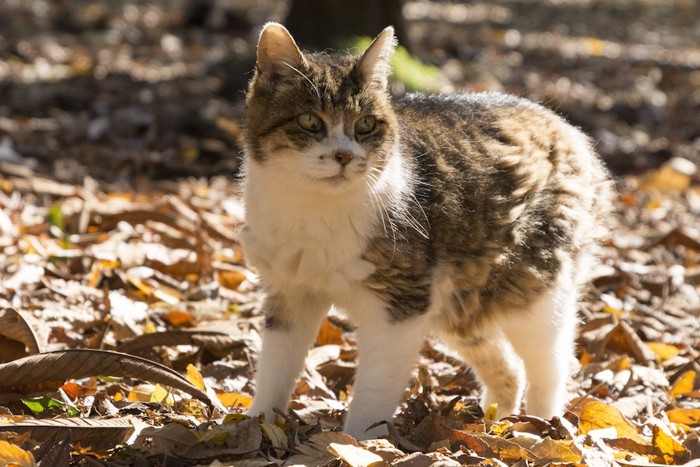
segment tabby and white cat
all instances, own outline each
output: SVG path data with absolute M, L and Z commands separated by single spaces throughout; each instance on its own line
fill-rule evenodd
M 321 322 L 332 305 L 344 311 L 357 326 L 359 361 L 345 431 L 361 439 L 376 436 L 386 429 L 382 425 L 366 431 L 375 422 L 391 419 L 409 379 L 411 368 L 427 335 L 437 335 L 472 367 L 483 386 L 483 406 L 498 403 L 497 417 L 518 412 L 524 394 L 526 412 L 548 418 L 563 412 L 567 398 L 566 385 L 574 350 L 578 288 L 587 276 L 601 220 L 610 202 L 606 173 L 586 137 L 555 114 L 529 101 L 501 94 L 409 95 L 394 100 L 386 89 L 395 38 L 391 26 L 381 32 L 362 56 L 302 53 L 287 30 L 277 23 L 266 24 L 258 42 L 256 71 L 247 93 L 245 184 L 246 225 L 242 233 L 243 249 L 267 288 L 262 352 L 257 365 L 256 395 L 249 413 L 273 416 L 273 407 L 284 409 Z

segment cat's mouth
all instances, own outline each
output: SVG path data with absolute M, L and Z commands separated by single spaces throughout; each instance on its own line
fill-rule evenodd
M 348 179 L 345 174 L 345 173 L 342 172 L 338 174 L 330 177 L 323 178 L 323 180 L 329 183 L 334 184 L 338 184 L 348 180 Z

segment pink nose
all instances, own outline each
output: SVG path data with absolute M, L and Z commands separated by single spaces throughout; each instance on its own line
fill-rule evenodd
M 344 152 L 336 152 L 334 155 L 335 160 L 342 166 L 346 166 L 352 159 L 354 157 L 352 153 Z

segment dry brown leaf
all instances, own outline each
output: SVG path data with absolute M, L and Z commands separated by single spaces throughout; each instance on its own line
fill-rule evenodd
M 478 456 L 486 458 L 491 457 L 495 455 L 487 442 L 479 436 L 462 430 L 453 430 L 450 436 L 450 441 L 455 452 L 459 446 L 464 446 L 475 453 Z
M 640 363 L 656 360 L 656 354 L 645 345 L 636 333 L 626 321 L 620 321 L 606 337 L 604 341 L 606 348 L 622 354 L 627 354 L 631 356 Z
M 185 310 L 173 310 L 163 314 L 162 317 L 171 325 L 175 327 L 192 327 L 196 326 L 196 321 L 193 315 L 189 312 Z
M 18 341 L 24 344 L 29 354 L 35 354 L 40 352 L 42 347 L 39 342 L 32 328 L 23 316 L 13 308 L 0 309 L 0 335 L 13 340 Z
M 70 431 L 72 441 L 80 444 L 85 447 L 91 447 L 96 450 L 106 449 L 125 442 L 134 431 L 133 417 L 111 418 L 106 419 L 94 418 L 72 418 L 43 419 L 39 420 L 27 420 L 10 424 L 0 424 L 0 430 L 21 433 L 31 433 L 31 438 L 38 441 L 47 440 L 57 432 L 67 433 Z
M 328 448 L 331 443 L 346 444 L 357 444 L 357 441 L 351 436 L 341 432 L 323 432 L 312 435 L 306 443 L 299 445 L 295 447 L 297 454 L 292 455 L 284 465 L 291 466 L 299 466 L 318 467 L 325 466 L 337 457 L 329 452 Z
M 0 365 L 0 392 L 22 392 L 22 387 L 39 385 L 48 381 L 61 381 L 99 375 L 108 376 L 125 376 L 166 385 L 183 391 L 203 401 L 208 401 L 208 396 L 202 391 L 194 386 L 183 376 L 171 369 L 157 363 L 135 356 L 118 352 L 83 349 L 72 349 L 38 354 Z
M 604 440 L 605 444 L 616 450 L 621 450 L 630 453 L 642 456 L 652 456 L 658 454 L 657 448 L 652 445 L 639 443 L 627 438 L 613 438 Z
M 191 329 L 189 330 L 170 330 L 161 332 L 144 334 L 122 344 L 116 350 L 126 353 L 138 353 L 139 350 L 156 346 L 201 345 L 204 343 L 206 347 L 218 350 L 227 349 L 246 343 L 245 336 L 232 336 L 228 333 L 204 330 Z
M 134 442 L 133 447 L 140 450 L 148 455 L 156 455 L 160 454 L 171 455 L 183 458 L 188 458 L 192 448 L 200 442 L 191 430 L 178 423 L 174 422 L 160 427 L 150 427 L 144 428 Z
M 580 415 L 579 428 L 582 434 L 586 434 L 593 430 L 609 428 L 615 428 L 618 437 L 631 439 L 641 444 L 647 443 L 639 434 L 637 430 L 621 413 L 617 408 L 605 404 L 596 400 L 587 404 Z

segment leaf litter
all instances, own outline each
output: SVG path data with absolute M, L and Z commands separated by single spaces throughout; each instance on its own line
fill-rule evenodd
M 572 379 L 569 412 L 550 421 L 520 414 L 496 421 L 477 406 L 478 387 L 471 373 L 434 341 L 426 343 L 396 419 L 387 423 L 388 440 L 358 441 L 338 431 L 351 393 L 357 351 L 352 326 L 336 313 L 323 323 L 288 411 L 268 421 L 242 415 L 255 392 L 251 368 L 260 346 L 262 291 L 255 272 L 247 267 L 237 237 L 243 222 L 239 188 L 233 176 L 236 163 L 223 156 L 237 149 L 240 111 L 185 75 L 181 109 L 199 109 L 203 96 L 210 97 L 193 130 L 160 109 L 124 105 L 100 93 L 96 99 L 108 112 L 97 116 L 64 111 L 29 119 L 1 117 L 0 167 L 0 463 L 16 465 L 169 465 L 175 457 L 179 465 L 561 465 L 700 465 L 700 180 L 697 153 L 682 126 L 692 99 L 676 98 L 679 141 L 674 145 L 650 131 L 645 140 L 626 118 L 637 97 L 653 117 L 659 106 L 634 94 L 636 86 L 664 87 L 655 77 L 659 72 L 694 83 L 698 79 L 677 75 L 678 59 L 654 62 L 652 55 L 632 59 L 631 69 L 642 74 L 630 91 L 611 92 L 602 82 L 587 101 L 590 84 L 581 76 L 528 75 L 521 87 L 534 99 L 553 102 L 588 129 L 599 119 L 605 126 L 592 132 L 612 167 L 622 166 L 612 155 L 640 169 L 640 173 L 617 176 L 619 197 L 595 277 L 582 302 L 578 370 Z M 473 79 L 472 89 L 490 89 L 495 81 L 489 60 L 513 61 L 524 56 L 546 69 L 562 69 L 550 61 L 568 53 L 532 32 L 502 34 L 491 25 L 471 30 L 491 38 L 491 54 L 458 69 L 453 81 Z M 79 81 L 93 51 L 66 47 L 60 52 L 29 40 L 17 46 L 17 58 L 9 67 L 27 79 L 39 68 L 36 54 L 48 53 L 51 73 L 74 73 Z M 430 17 L 446 16 L 445 22 L 465 30 L 459 6 L 412 2 L 408 12 L 420 37 Z M 206 48 L 241 58 L 210 35 L 182 50 L 181 69 L 202 77 L 194 64 Z M 561 47 L 578 47 L 577 59 L 593 70 L 614 43 L 572 38 Z M 75 18 L 90 25 L 119 14 L 107 3 L 97 3 Z M 466 18 L 476 18 L 484 8 L 497 25 L 520 6 L 476 7 Z M 58 100 L 77 95 L 81 83 L 69 81 L 47 92 Z M 152 3 L 150 16 L 177 25 L 178 17 Z M 75 157 L 53 159 L 55 147 L 69 142 Z M 29 107 L 41 101 L 30 84 L 22 84 Z M 428 44 L 429 54 L 451 53 L 448 38 L 445 44 Z M 107 72 L 116 88 L 135 86 L 112 71 Z M 150 69 L 135 56 L 120 57 L 143 73 Z M 123 141 L 145 147 L 144 156 L 124 149 Z M 168 95 L 172 88 L 144 89 L 145 102 L 156 92 Z M 128 10 L 124 19 L 140 32 L 137 16 Z M 166 63 L 152 73 L 179 69 Z M 177 157 L 164 145 L 167 140 L 177 148 Z M 651 69 L 641 69 L 645 59 L 655 63 Z M 600 116 L 609 98 L 612 111 Z M 652 163 L 668 151 L 675 156 Z M 172 49 L 177 41 L 162 39 Z M 472 57 L 468 48 L 456 53 Z M 115 164 L 101 166 L 100 157 Z M 442 69 L 449 73 L 453 58 Z

